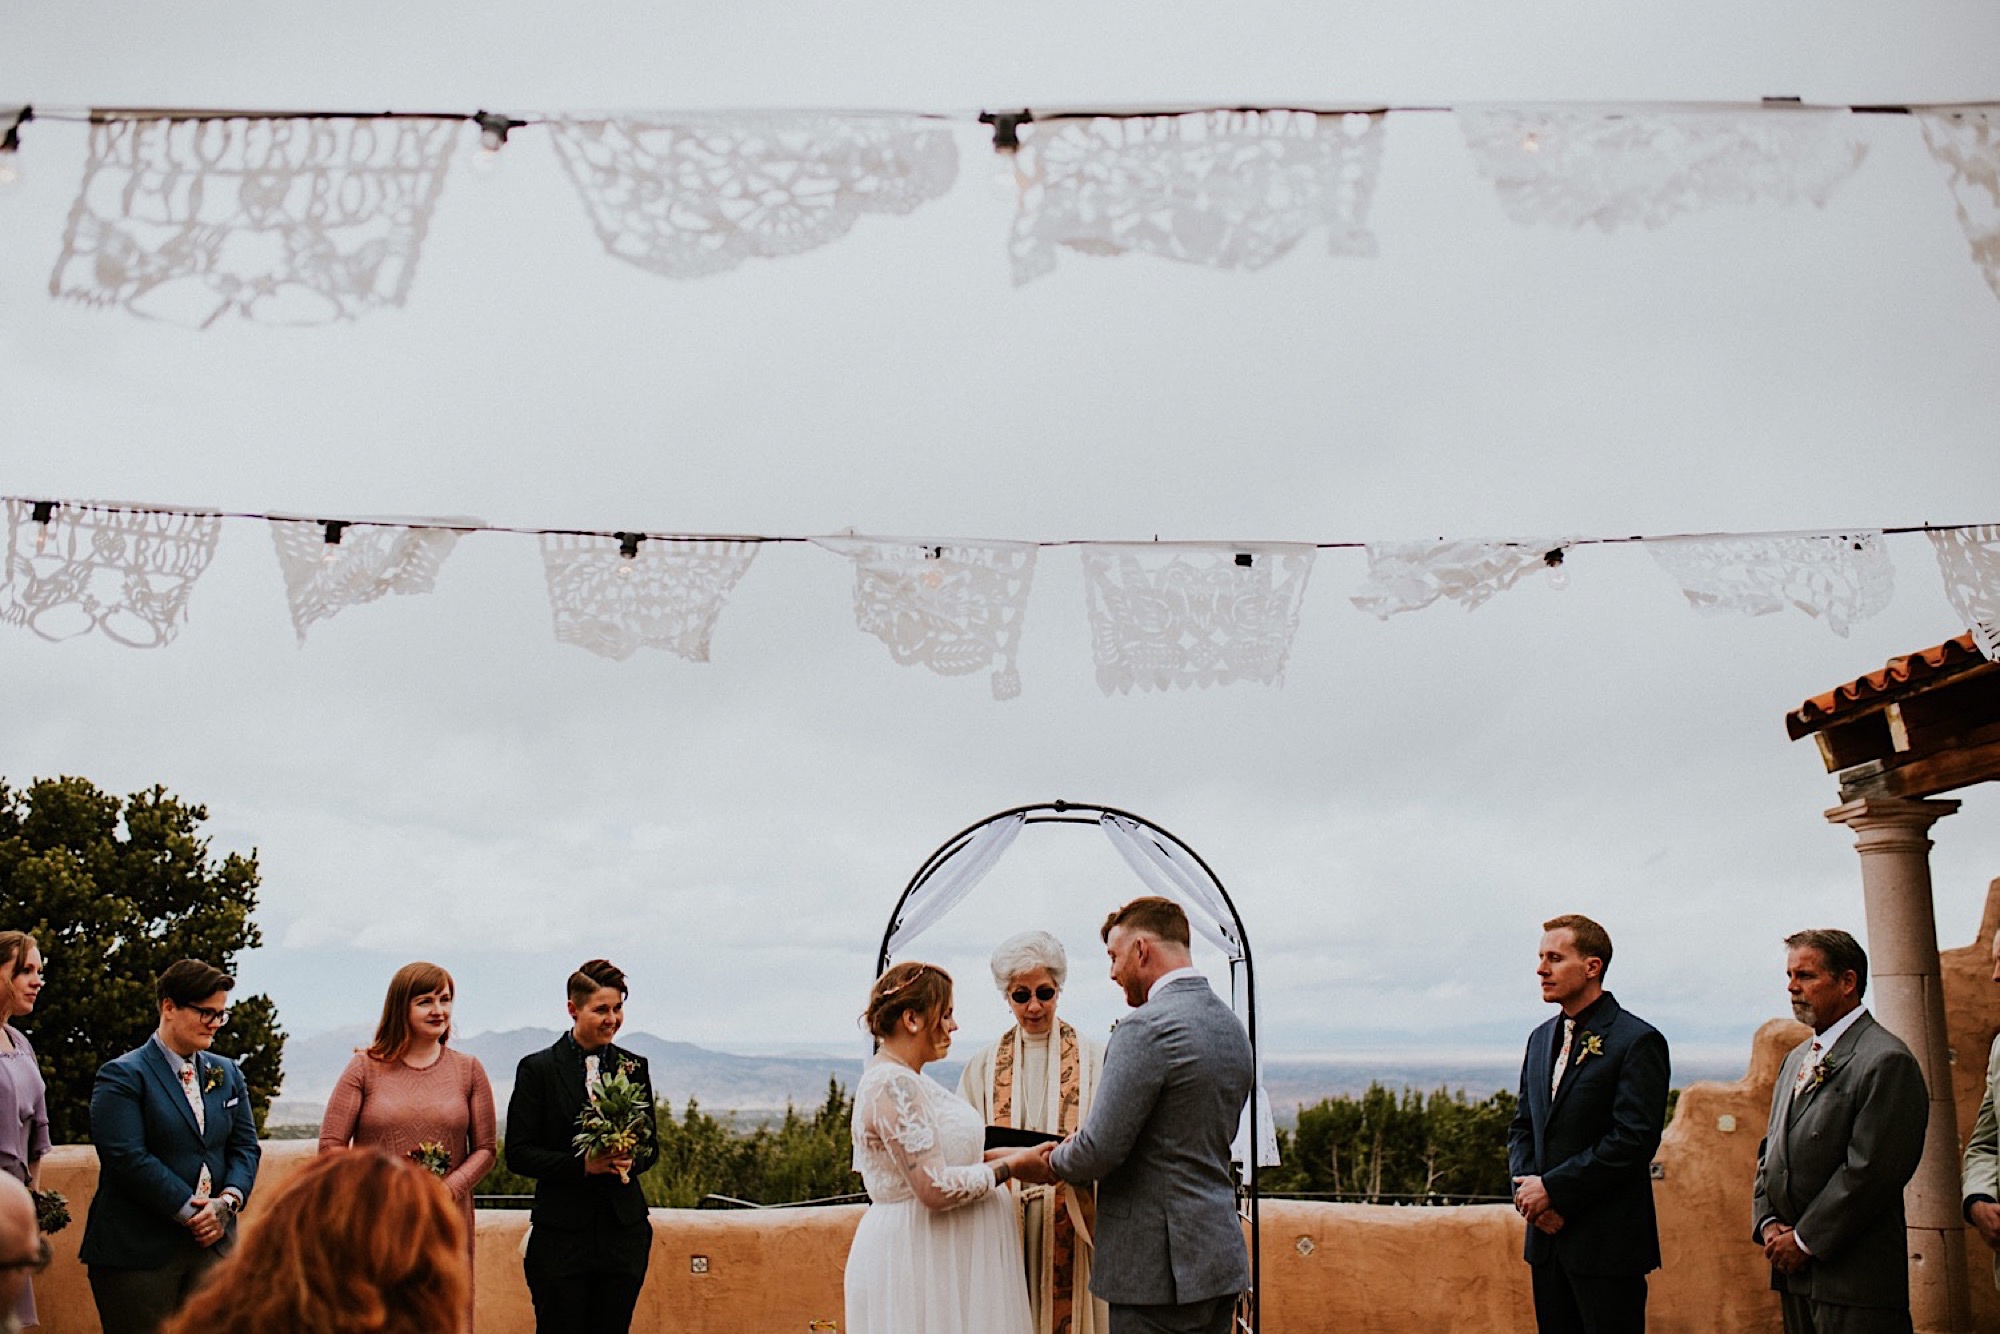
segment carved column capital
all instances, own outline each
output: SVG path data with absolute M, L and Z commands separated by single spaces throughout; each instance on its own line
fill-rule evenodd
M 1949 800 L 1863 797 L 1825 811 L 1828 822 L 1845 825 L 1856 833 L 1858 847 L 1864 850 L 1884 850 L 1899 846 L 1912 850 L 1928 851 L 1931 845 L 1927 830 L 1938 820 L 1959 810 L 1962 802 Z

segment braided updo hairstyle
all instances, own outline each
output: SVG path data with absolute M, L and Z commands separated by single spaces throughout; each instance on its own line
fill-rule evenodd
M 904 1013 L 914 1013 L 933 1026 L 952 1002 L 953 986 L 950 975 L 937 966 L 918 962 L 906 962 L 893 965 L 877 979 L 870 991 L 868 1006 L 859 1020 L 876 1039 L 886 1038 L 894 1032 Z

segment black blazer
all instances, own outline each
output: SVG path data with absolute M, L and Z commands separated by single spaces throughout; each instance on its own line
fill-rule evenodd
M 1565 1227 L 1554 1237 L 1528 1226 L 1524 1255 L 1531 1265 L 1554 1259 L 1574 1274 L 1641 1275 L 1661 1266 L 1650 1164 L 1661 1139 L 1669 1084 L 1669 1052 L 1664 1036 L 1606 994 L 1583 1015 L 1574 1034 L 1571 1063 L 1552 1102 L 1549 1085 L 1561 1033 L 1561 1013 L 1531 1032 L 1525 1053 L 1517 1112 L 1509 1131 L 1509 1163 L 1512 1176 L 1539 1175 Z M 1602 1051 L 1582 1054 L 1592 1038 Z
M 550 1048 L 529 1054 L 520 1061 L 508 1107 L 505 1158 L 509 1169 L 537 1180 L 531 1221 L 546 1243 L 545 1229 L 586 1233 L 605 1225 L 648 1227 L 648 1209 L 638 1177 L 658 1158 L 656 1122 L 649 1116 L 634 1158 L 630 1181 L 622 1184 L 615 1174 L 587 1175 L 582 1158 L 572 1146 L 578 1115 L 585 1101 L 582 1051 L 567 1032 Z M 611 1045 L 602 1049 L 600 1069 L 607 1074 L 621 1071 L 652 1094 L 646 1059 Z

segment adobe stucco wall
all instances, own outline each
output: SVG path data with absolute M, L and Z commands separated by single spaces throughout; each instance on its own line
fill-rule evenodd
M 1519 1219 L 1504 1205 L 1433 1210 L 1266 1200 L 1262 1209 L 1264 1334 L 1399 1334 L 1454 1329 L 1533 1334 Z M 1657 1334 L 1744 1334 L 1781 1328 L 1759 1251 L 1749 1240 L 1751 1178 L 1778 1064 L 1807 1030 L 1788 1020 L 1772 1020 L 1760 1028 L 1742 1081 L 1688 1085 L 1657 1157 L 1663 1174 L 1656 1188 L 1665 1265 L 1653 1280 L 1649 1327 Z M 861 1206 L 732 1212 L 655 1210 L 652 1265 L 634 1329 L 682 1334 L 798 1334 L 841 1327 L 841 1270 Z M 1980 1097 L 1985 1053 L 2000 1022 L 2000 987 L 1991 982 L 1986 945 L 1977 943 L 1942 954 L 1945 999 L 1955 1054 L 1953 1076 L 1961 1130 L 1969 1129 Z M 78 1223 L 56 1237 L 57 1262 L 36 1284 L 49 1334 L 99 1334 L 86 1279 L 74 1257 L 97 1168 L 91 1149 L 59 1148 L 44 1166 L 44 1183 L 68 1195 Z M 517 1252 L 526 1215 L 483 1211 L 478 1219 L 478 1326 L 482 1334 L 531 1334 L 533 1322 Z M 1974 1240 L 1968 1264 L 1978 1328 L 2000 1330 L 2000 1296 L 1992 1283 L 1990 1254 Z M 259 1190 L 268 1193 L 313 1151 L 310 1143 L 267 1143 Z M 1989 893 L 1979 940 L 2000 929 L 2000 880 Z M 706 1258 L 706 1273 L 692 1272 L 696 1256 Z

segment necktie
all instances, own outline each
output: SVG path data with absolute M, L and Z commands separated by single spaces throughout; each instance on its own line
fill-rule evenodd
M 600 1068 L 600 1057 L 596 1054 L 587 1054 L 584 1061 L 586 1094 L 594 1103 L 601 1079 Z
M 1821 1042 L 1814 1040 L 1806 1057 L 1801 1063 L 1795 1078 L 1792 1095 L 1795 1100 L 1807 1087 L 1811 1079 L 1822 1049 Z
M 1571 1053 L 1575 1022 L 1573 1018 L 1565 1017 L 1563 1021 L 1564 1027 L 1564 1035 L 1551 1078 L 1550 1093 L 1551 1099 L 1555 1096 L 1567 1067 Z
M 189 1061 L 183 1061 L 181 1069 L 181 1083 L 184 1095 L 190 1104 L 199 1131 L 205 1133 L 205 1109 L 201 1093 L 197 1085 L 195 1065 Z M 195 1192 L 198 1197 L 207 1198 L 212 1190 L 212 1180 L 207 1164 L 203 1163 L 200 1170 Z

